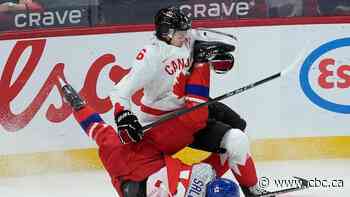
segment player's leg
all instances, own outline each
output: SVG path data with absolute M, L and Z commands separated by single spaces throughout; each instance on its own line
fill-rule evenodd
M 219 103 L 209 107 L 209 119 L 207 127 L 196 133 L 194 142 L 189 147 L 216 153 L 221 153 L 224 149 L 226 154 L 213 154 L 205 161 L 212 165 L 220 175 L 226 172 L 228 168 L 231 168 L 233 173 L 240 184 L 242 188 L 255 188 L 257 184 L 257 177 L 254 162 L 249 152 L 249 141 L 247 135 L 238 129 L 231 128 L 234 127 L 244 130 L 246 125 L 244 120 L 239 117 L 240 116 L 224 104 Z M 228 162 L 223 162 L 226 158 Z
M 236 128 L 244 131 L 246 127 L 246 121 L 240 117 L 241 116 L 234 111 L 228 106 L 223 103 L 217 102 L 209 106 L 209 111 L 212 117 L 216 120 L 231 126 L 232 128 Z M 254 161 L 250 154 L 249 154 L 245 163 L 245 165 L 241 165 L 237 164 L 234 168 L 231 167 L 236 178 L 241 185 L 243 190 L 246 194 L 250 193 L 250 189 L 255 190 L 259 190 L 259 187 L 256 187 L 257 179 Z M 216 155 L 212 155 L 212 158 L 207 158 L 218 165 L 219 157 L 216 153 Z M 226 168 L 227 169 L 226 165 L 220 170 L 224 172 Z M 260 193 L 265 191 L 254 191 L 254 193 Z M 251 187 L 251 185 L 255 185 L 255 187 Z M 223 134 L 219 134 L 220 136 Z
M 219 121 L 231 126 L 231 128 L 236 128 L 241 130 L 244 131 L 246 127 L 246 122 L 240 115 L 225 104 L 220 102 L 216 102 L 210 105 L 209 106 L 209 118 L 216 119 L 214 120 Z
M 136 144 L 122 144 L 120 139 L 115 130 L 112 126 L 105 124 L 103 120 L 97 112 L 93 108 L 89 106 L 69 84 L 62 84 L 62 92 L 65 99 L 72 107 L 74 116 L 77 121 L 83 129 L 86 134 L 95 141 L 98 146 L 99 156 L 105 168 L 109 174 L 113 185 L 121 197 L 146 197 L 145 188 L 145 181 L 140 181 L 159 169 L 166 164 L 162 155 L 162 154 L 150 145 L 143 141 Z
M 234 111 L 226 105 L 220 102 L 216 102 L 208 106 L 208 121 L 206 127 L 194 134 L 194 139 L 193 143 L 189 145 L 190 147 L 210 152 L 216 153 L 220 153 L 225 152 L 220 145 L 223 138 L 227 131 L 233 128 L 235 129 L 239 129 L 243 131 L 246 127 L 246 121 L 243 119 Z
M 213 120 L 215 119 L 210 119 L 212 120 L 208 121 L 207 126 L 203 129 L 194 134 L 194 138 L 193 142 L 189 145 L 189 147 L 214 153 L 222 153 L 227 152 L 220 145 L 223 138 L 227 131 L 231 129 L 232 128 L 228 125 L 224 123 Z
M 220 145 L 220 147 L 225 149 L 227 153 L 221 154 L 214 153 L 204 161 L 212 165 L 216 171 L 219 176 L 223 175 L 229 169 L 231 169 L 242 189 L 247 196 L 253 196 L 265 192 L 258 187 L 258 181 L 255 167 L 254 162 L 249 152 L 249 143 L 248 138 L 245 133 L 237 129 L 229 129 L 226 133 L 222 139 Z M 220 122 L 218 122 L 216 126 L 211 128 L 219 128 Z M 210 136 L 207 132 L 205 136 Z M 208 140 L 210 144 L 211 139 Z M 205 141 L 203 137 L 203 142 Z
M 196 130 L 192 126 L 190 121 L 186 122 L 182 121 L 180 117 L 169 120 L 157 126 L 152 128 L 145 133 L 143 141 L 150 141 L 153 146 L 166 155 L 170 155 L 174 154 L 182 149 L 192 142 L 193 142 L 193 136 Z
M 100 116 L 93 108 L 86 104 L 82 97 L 76 92 L 72 86 L 60 80 L 62 93 L 66 101 L 70 104 L 73 109 L 73 114 L 75 118 L 82 128 L 87 135 L 95 141 L 99 147 L 99 156 L 104 166 L 110 175 L 112 179 L 112 183 L 119 195 L 123 195 L 120 185 L 120 180 L 115 176 L 117 171 L 128 173 L 129 171 L 125 162 L 124 159 L 119 159 L 120 156 L 127 153 L 123 153 L 123 149 L 114 129 L 110 126 L 104 123 L 104 122 Z M 113 169 L 111 164 L 114 161 Z M 117 160 L 113 158 L 119 158 Z
M 212 154 L 206 161 L 213 165 L 219 173 L 224 173 L 228 168 L 224 166 L 228 164 L 231 169 L 236 169 L 237 167 L 239 171 L 232 170 L 241 185 L 246 186 L 250 186 L 255 185 L 257 181 L 256 172 L 253 160 L 250 156 L 249 149 L 250 144 L 247 135 L 241 131 L 237 129 L 233 129 L 228 125 L 221 122 L 216 121 L 216 122 L 213 121 L 208 124 L 207 128 L 202 130 L 195 135 L 195 141 L 189 146 L 196 149 L 197 149 L 215 153 L 221 153 L 223 154 Z M 223 161 L 227 159 L 227 163 Z M 225 153 L 223 153 L 224 149 Z

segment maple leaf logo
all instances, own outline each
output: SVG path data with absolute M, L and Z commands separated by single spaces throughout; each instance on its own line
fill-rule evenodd
M 179 99 L 185 96 L 185 87 L 187 79 L 186 75 L 182 72 L 181 71 L 176 73 L 177 76 L 176 77 L 175 82 L 173 86 L 173 92 L 177 97 L 177 99 Z

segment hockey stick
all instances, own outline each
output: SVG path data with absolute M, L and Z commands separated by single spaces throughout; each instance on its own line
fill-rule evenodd
M 191 108 L 185 108 L 177 110 L 178 111 L 171 112 L 161 117 L 156 121 L 147 125 L 143 126 L 140 131 L 146 132 L 145 131 L 162 123 L 166 121 L 174 118 L 179 116 L 193 111 L 199 108 L 210 105 L 211 104 L 241 93 L 258 86 L 278 78 L 285 75 L 287 73 L 291 72 L 298 64 L 301 59 L 305 53 L 307 49 L 308 48 L 305 48 L 291 65 L 284 69 L 282 71 L 270 76 L 253 83 L 247 85 L 227 93 L 210 100 L 207 102 L 201 103 Z
M 295 179 L 299 180 L 301 184 L 299 186 L 290 188 L 283 189 L 274 191 L 270 191 L 265 193 L 261 195 L 258 195 L 258 197 L 274 197 L 281 194 L 287 194 L 292 192 L 299 191 L 310 188 L 310 184 L 308 180 L 303 178 L 294 176 Z
M 193 111 L 199 108 L 210 105 L 211 104 L 229 97 L 236 95 L 263 84 L 273 80 L 280 77 L 282 73 L 283 72 L 280 72 L 275 74 L 258 81 L 242 87 L 222 95 L 210 100 L 207 102 L 201 103 L 191 108 L 184 108 L 170 113 L 162 117 L 156 121 L 147 125 L 142 127 L 141 130 L 144 131 L 151 128 L 156 126 L 166 121 L 174 118 L 179 116 Z

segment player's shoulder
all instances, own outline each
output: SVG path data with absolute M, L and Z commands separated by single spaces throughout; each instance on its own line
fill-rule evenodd
M 150 48 L 152 48 L 152 52 L 156 53 L 159 59 L 163 59 L 162 60 L 167 58 L 171 52 L 173 48 L 172 46 L 163 41 L 156 39 L 150 44 Z
M 151 54 L 149 55 L 157 54 L 158 50 L 159 51 L 158 47 L 152 44 L 146 44 L 148 45 L 144 45 L 139 51 L 144 51 L 146 53 Z
M 158 59 L 159 57 L 159 51 L 158 47 L 152 44 L 149 44 L 145 45 L 139 49 L 138 49 L 136 57 L 137 62 L 138 61 L 142 61 L 148 59 L 148 60 L 153 59 Z

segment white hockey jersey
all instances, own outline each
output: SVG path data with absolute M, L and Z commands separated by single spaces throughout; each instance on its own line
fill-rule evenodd
M 146 46 L 138 53 L 129 73 L 118 83 L 112 89 L 110 96 L 113 105 L 122 110 L 131 110 L 137 117 L 142 125 L 148 124 L 157 120 L 160 116 L 183 107 L 186 99 L 192 99 L 185 96 L 185 82 L 189 74 L 189 70 L 192 64 L 191 55 L 192 47 L 195 40 L 218 40 L 216 35 L 210 37 L 210 33 L 203 31 L 190 30 L 186 43 L 181 47 L 170 45 L 162 41 L 155 39 L 152 44 Z M 143 96 L 141 100 L 141 106 L 137 106 L 131 102 L 131 98 L 134 92 L 143 89 Z M 195 87 L 196 94 L 207 94 L 202 96 L 208 96 L 209 90 L 201 88 Z M 201 102 L 200 95 L 195 98 L 197 102 Z

